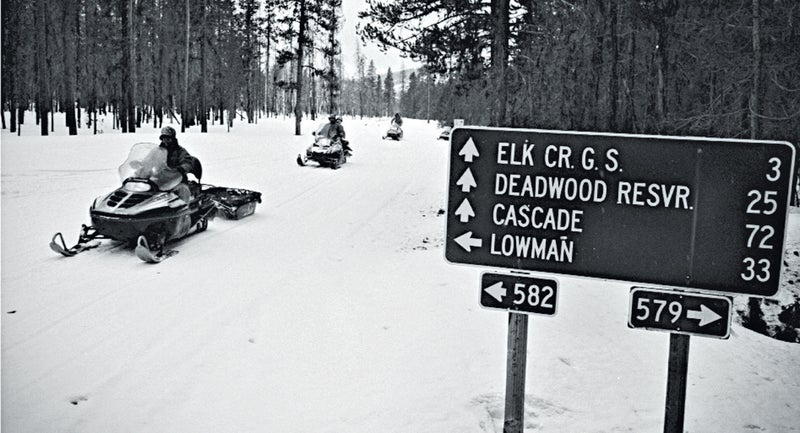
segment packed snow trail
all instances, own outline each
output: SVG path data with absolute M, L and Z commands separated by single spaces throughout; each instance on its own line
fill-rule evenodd
M 238 124 L 229 135 L 221 127 L 205 134 L 194 131 L 179 135 L 180 143 L 204 163 L 204 183 L 252 189 L 264 193 L 254 215 L 235 222 L 218 217 L 202 232 L 168 245 L 182 253 L 156 266 L 141 263 L 130 249 L 112 242 L 66 259 L 46 247 L 53 233 L 63 231 L 67 244 L 75 240 L 93 199 L 119 186 L 116 171 L 134 142 L 153 140 L 157 130 L 128 134 L 41 137 L 2 135 L 2 428 L 11 432 L 341 432 L 491 432 L 501 430 L 505 372 L 506 314 L 479 309 L 477 268 L 449 265 L 443 259 L 444 217 L 448 148 L 433 124 L 407 119 L 403 141 L 381 140 L 389 121 L 344 119 L 355 154 L 340 170 L 298 166 L 293 159 L 311 143 L 314 125 L 304 121 L 304 136 L 294 136 L 292 119 L 266 119 L 255 125 Z M 562 277 L 557 317 L 531 319 L 526 407 L 529 431 L 657 431 L 661 429 L 668 335 L 626 329 L 628 285 Z M 730 341 L 693 338 L 687 408 L 687 430 L 790 431 L 797 428 L 797 394 L 800 390 L 800 348 L 756 335 L 737 326 Z

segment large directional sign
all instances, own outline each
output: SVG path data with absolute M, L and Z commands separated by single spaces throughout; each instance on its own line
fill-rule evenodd
M 728 338 L 730 329 L 731 305 L 731 299 L 723 296 L 691 294 L 673 291 L 648 289 L 634 287 L 631 291 L 628 325 L 632 328 L 642 328 L 722 338 Z
M 489 273 L 484 273 L 481 277 L 481 285 L 480 302 L 483 307 L 506 310 L 522 313 L 529 313 L 554 316 L 556 312 L 558 283 L 551 279 L 526 276 Z
M 732 140 L 467 127 L 452 130 L 445 256 L 448 262 L 627 281 L 671 287 L 762 296 L 774 296 L 779 286 L 788 206 L 794 170 L 795 148 L 788 142 Z

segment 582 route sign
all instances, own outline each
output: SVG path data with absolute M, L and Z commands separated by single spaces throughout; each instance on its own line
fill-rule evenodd
M 556 312 L 558 283 L 554 279 L 517 275 L 510 275 L 491 273 L 482 273 L 481 278 L 480 305 L 487 308 L 506 310 L 521 313 L 528 313 L 553 316 Z
M 706 291 L 771 296 L 778 291 L 790 192 L 794 170 L 795 150 L 790 143 L 782 142 L 469 127 L 452 130 L 445 256 L 452 263 L 620 280 L 668 287 L 700 289 Z

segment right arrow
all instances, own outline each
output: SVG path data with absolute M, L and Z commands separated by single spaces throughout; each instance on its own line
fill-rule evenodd
M 471 188 L 477 186 L 474 176 L 473 176 L 471 171 L 468 167 L 463 175 L 459 179 L 455 184 L 462 187 L 462 192 L 469 193 Z
M 470 217 L 474 217 L 475 215 L 474 211 L 467 199 L 465 199 L 455 212 L 455 215 L 460 217 L 460 221 L 463 223 L 467 223 Z
M 463 156 L 465 161 L 466 162 L 471 163 L 473 160 L 473 158 L 479 156 L 479 153 L 471 137 L 470 137 L 462 148 L 459 152 L 459 156 Z
M 482 240 L 479 238 L 472 238 L 472 231 L 469 231 L 460 236 L 454 239 L 457 244 L 458 244 L 468 252 L 471 252 L 472 247 L 482 247 Z
M 722 318 L 721 316 L 703 304 L 700 304 L 700 310 L 687 310 L 687 318 L 692 319 L 700 319 L 699 326 L 702 327 L 708 324 L 716 321 Z
M 484 291 L 501 303 L 503 302 L 503 297 L 505 297 L 507 293 L 507 289 L 503 287 L 502 280 L 488 287 L 484 288 Z

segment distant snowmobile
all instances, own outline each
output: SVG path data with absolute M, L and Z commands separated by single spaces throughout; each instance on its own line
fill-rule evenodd
M 402 139 L 403 135 L 403 131 L 401 127 L 393 121 L 389 129 L 386 133 L 382 138 L 383 139 L 390 138 L 398 141 Z
M 227 217 L 233 219 L 243 218 L 254 213 L 256 204 L 261 202 L 261 193 L 242 189 L 210 186 L 193 181 L 188 182 L 189 197 L 175 189 L 183 180 L 182 173 L 167 166 L 167 151 L 155 143 L 138 143 L 133 146 L 127 159 L 118 169 L 122 186 L 109 194 L 97 198 L 90 207 L 91 226 L 83 225 L 76 245 L 67 247 L 62 234 L 56 232 L 50 243 L 50 248 L 68 258 L 83 251 L 99 246 L 99 239 L 111 239 L 124 242 L 133 247 L 138 258 L 146 262 L 157 263 L 177 253 L 175 250 L 164 250 L 165 243 L 205 230 L 219 210 Z M 202 167 L 197 159 L 191 172 L 199 181 L 202 175 Z
M 323 167 L 329 167 L 333 169 L 338 169 L 346 162 L 349 152 L 344 150 L 340 139 L 332 139 L 328 138 L 329 123 L 324 123 L 312 134 L 316 137 L 314 143 L 306 150 L 305 154 L 298 154 L 296 161 L 299 166 L 306 166 L 309 161 L 314 161 Z

